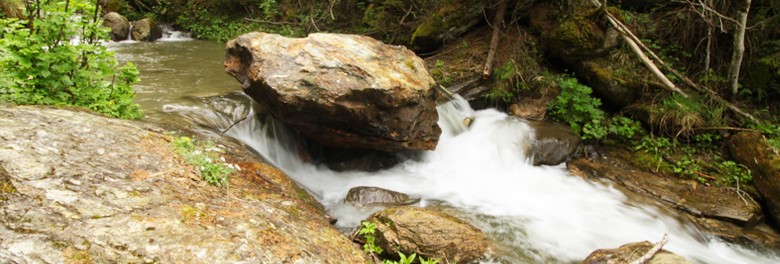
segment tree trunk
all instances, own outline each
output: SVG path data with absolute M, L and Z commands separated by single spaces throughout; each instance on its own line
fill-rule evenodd
M 747 21 L 751 0 L 744 0 L 743 5 L 738 12 L 737 22 L 739 23 L 735 25 L 735 33 L 734 37 L 732 58 L 728 73 L 728 77 L 730 88 L 729 99 L 734 100 L 738 92 L 739 86 L 739 76 L 745 48 L 744 41 Z
M 486 61 L 483 71 L 482 75 L 484 79 L 489 79 L 492 73 L 493 66 L 496 50 L 498 46 L 500 38 L 500 33 L 504 26 L 503 20 L 508 0 L 502 0 L 499 4 L 494 20 L 493 27 L 493 32 Z

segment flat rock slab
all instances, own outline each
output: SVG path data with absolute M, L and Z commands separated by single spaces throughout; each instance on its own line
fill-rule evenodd
M 89 113 L 61 109 L 34 107 L 12 107 L 0 109 L 0 229 L 0 262 L 21 263 L 367 263 L 362 251 L 330 225 L 321 208 L 281 172 L 268 165 L 226 154 L 227 161 L 243 169 L 231 177 L 229 190 L 208 185 L 195 174 L 195 169 L 181 160 L 171 149 L 169 136 L 158 133 L 161 129 L 140 122 L 112 119 Z M 248 151 L 222 146 L 228 154 Z
M 391 152 L 405 150 L 423 150 L 434 149 L 441 131 L 437 124 L 438 117 L 436 111 L 434 81 L 425 68 L 423 60 L 402 46 L 386 45 L 369 37 L 353 35 L 316 33 L 304 38 L 289 38 L 274 34 L 254 32 L 242 35 L 227 44 L 225 70 L 240 82 L 245 92 L 266 108 L 277 118 L 298 130 L 306 137 L 328 147 L 372 149 Z
M 659 202 L 664 206 L 684 212 L 689 219 L 713 234 L 730 241 L 741 242 L 752 242 L 771 247 L 779 247 L 777 234 L 762 224 L 763 214 L 759 205 L 749 197 L 742 197 L 733 189 L 702 185 L 689 181 L 669 178 L 659 175 L 642 171 L 631 166 L 617 158 L 610 158 L 605 156 L 591 160 L 584 158 L 575 159 L 567 163 L 567 168 L 571 174 L 590 179 L 607 179 L 624 187 L 629 191 Z

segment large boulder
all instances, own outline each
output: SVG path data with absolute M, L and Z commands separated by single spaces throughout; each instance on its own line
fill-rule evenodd
M 780 157 L 778 150 L 769 145 L 764 137 L 760 133 L 754 132 L 742 132 L 732 137 L 729 141 L 729 147 L 732 158 L 751 169 L 753 178 L 753 184 L 761 195 L 767 208 L 768 216 L 774 223 L 776 229 L 780 230 Z
M 376 224 L 376 245 L 382 248 L 384 254 L 397 257 L 399 252 L 405 253 L 407 255 L 413 253 L 426 258 L 438 258 L 450 263 L 470 263 L 478 261 L 493 251 L 493 244 L 480 230 L 456 218 L 435 210 L 415 207 L 394 207 L 374 214 L 366 220 Z
M 437 124 L 438 117 L 436 111 L 434 81 L 425 68 L 422 60 L 404 47 L 386 45 L 369 37 L 353 35 L 333 34 L 311 34 L 306 38 L 289 38 L 274 34 L 252 32 L 241 36 L 227 43 L 226 72 L 234 77 L 242 84 L 244 91 L 260 104 L 265 105 L 274 116 L 298 130 L 301 134 L 323 145 L 338 148 L 357 148 L 381 150 L 391 152 L 403 150 L 426 150 L 435 148 L 441 130 Z
M 378 187 L 362 186 L 350 188 L 345 199 L 348 202 L 356 206 L 361 207 L 377 205 L 386 206 L 408 205 L 420 201 L 420 198 L 412 197 L 406 194 Z
M 632 263 L 641 258 L 655 246 L 649 242 L 645 241 L 646 242 L 631 243 L 623 245 L 618 248 L 610 249 L 600 249 L 593 252 L 583 261 L 583 264 L 617 264 Z M 662 249 L 656 253 L 644 263 L 649 264 L 693 264 L 693 262 L 689 261 L 683 257 Z
M 162 30 L 153 19 L 145 18 L 140 20 L 131 22 L 132 28 L 131 36 L 133 40 L 142 41 L 153 41 L 158 39 L 162 37 Z
M 115 12 L 111 12 L 103 16 L 103 26 L 110 28 L 109 35 L 113 41 L 117 41 L 126 40 L 129 34 L 130 28 L 130 24 L 127 18 Z
M 89 113 L 58 109 L 34 107 L 0 107 L 0 258 L 2 263 L 331 263 L 335 260 L 344 263 L 368 263 L 364 253 L 345 236 L 331 226 L 322 208 L 280 170 L 254 160 L 256 156 L 236 143 L 220 142 L 216 145 L 224 151 L 226 160 L 241 170 L 230 176 L 230 195 L 226 195 L 225 190 L 205 183 L 195 172 L 196 168 L 186 164 L 173 151 L 170 140 L 159 127 L 137 122 L 107 118 Z
M 558 123 L 547 121 L 529 121 L 529 125 L 534 129 L 534 139 L 530 150 L 533 157 L 533 165 L 556 165 L 564 162 L 575 153 L 580 141 L 580 137 L 567 126 Z

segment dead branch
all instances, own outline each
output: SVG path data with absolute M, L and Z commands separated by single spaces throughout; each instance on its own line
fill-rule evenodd
M 496 14 L 494 18 L 494 25 L 493 32 L 486 61 L 482 75 L 482 79 L 488 79 L 491 75 L 495 58 L 495 54 L 498 47 L 499 42 L 500 38 L 500 32 L 503 28 L 503 22 L 506 9 L 507 5 L 507 0 L 502 0 L 499 4 Z
M 630 263 L 633 264 L 643 264 L 647 262 L 655 256 L 662 248 L 668 241 L 668 234 L 664 234 L 662 240 L 657 243 L 644 255 L 638 259 Z
M 249 18 L 245 18 L 243 19 L 252 22 L 265 24 L 278 25 L 291 25 L 293 26 L 297 24 L 283 21 L 278 22 L 272 21 L 258 20 Z
M 240 123 L 248 118 L 248 116 L 244 116 L 244 117 L 240 119 L 232 124 L 227 128 L 225 130 L 221 131 L 221 135 L 224 135 L 226 133 L 236 125 Z

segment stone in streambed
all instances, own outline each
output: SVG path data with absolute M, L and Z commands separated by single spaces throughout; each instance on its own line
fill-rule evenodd
M 121 15 L 115 12 L 111 12 L 103 16 L 103 26 L 110 28 L 109 35 L 113 41 L 119 41 L 126 40 L 129 34 L 130 26 L 128 19 Z
M 131 33 L 133 40 L 142 41 L 153 41 L 162 38 L 162 30 L 158 24 L 154 20 L 147 18 L 145 18 L 140 20 L 131 22 L 132 27 L 132 31 Z
M 369 37 L 353 35 L 312 33 L 306 38 L 289 38 L 274 34 L 252 32 L 238 37 L 228 43 L 225 63 L 226 71 L 241 83 L 245 92 L 262 105 L 266 106 L 275 117 L 296 129 L 305 137 L 325 146 L 337 148 L 370 149 L 392 152 L 406 150 L 425 150 L 434 149 L 441 131 L 437 124 L 434 82 L 420 58 L 404 47 L 386 45 Z
M 345 200 L 350 203 L 356 206 L 361 207 L 379 205 L 385 206 L 404 205 L 412 204 L 420 201 L 420 198 L 412 197 L 406 194 L 378 187 L 358 186 L 359 187 L 354 187 L 349 190 Z
M 391 256 L 398 257 L 400 251 L 408 256 L 411 252 L 425 258 L 438 258 L 450 263 L 469 263 L 476 262 L 492 252 L 494 247 L 492 243 L 480 230 L 461 220 L 435 210 L 415 207 L 394 207 L 374 214 L 366 220 L 376 224 L 376 245 L 383 249 L 383 254 Z
M 600 249 L 593 252 L 583 261 L 583 264 L 616 264 L 631 263 L 642 257 L 655 246 L 649 242 L 643 242 L 626 244 L 614 249 Z M 666 250 L 661 249 L 647 261 L 642 263 L 651 264 L 694 264 L 683 257 L 682 257 Z
M 778 150 L 769 145 L 763 135 L 757 132 L 743 132 L 732 137 L 729 141 L 729 147 L 732 158 L 751 169 L 754 185 L 762 197 L 767 208 L 768 216 L 772 221 L 776 230 L 780 230 L 780 154 L 778 154 Z
M 556 165 L 564 162 L 575 153 L 580 141 L 580 137 L 568 127 L 564 125 L 548 121 L 528 121 L 529 125 L 534 129 L 534 139 L 530 150 L 533 157 L 533 165 Z

